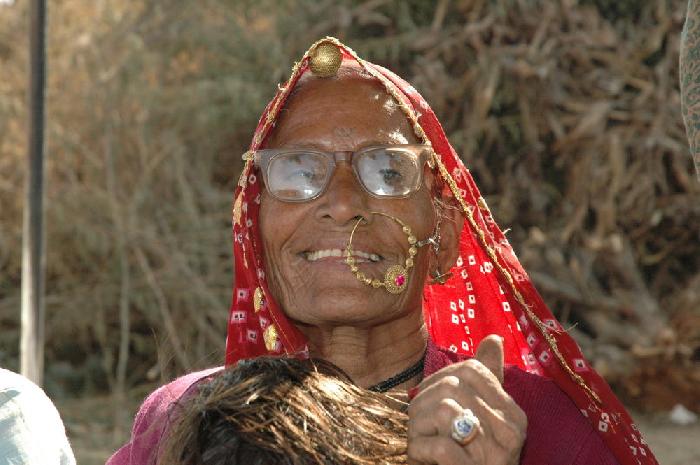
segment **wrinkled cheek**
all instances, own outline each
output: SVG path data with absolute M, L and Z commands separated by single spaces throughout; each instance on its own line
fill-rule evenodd
M 303 295 L 307 286 L 302 277 L 292 266 L 285 266 L 285 262 L 278 256 L 273 255 L 266 256 L 265 263 L 268 279 L 268 285 L 273 297 L 284 313 L 289 316 L 294 316 L 294 309 L 298 307 L 297 302 Z
M 284 306 L 283 296 L 286 294 L 283 292 L 284 286 L 284 280 L 281 268 L 281 262 L 275 253 L 267 252 L 270 250 L 267 243 L 265 246 L 266 251 L 264 260 L 267 279 L 269 289 L 274 299 L 280 306 Z

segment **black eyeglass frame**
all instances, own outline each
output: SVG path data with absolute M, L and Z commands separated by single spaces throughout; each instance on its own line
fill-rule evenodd
M 419 190 L 423 182 L 423 167 L 427 163 L 430 168 L 434 168 L 434 150 L 430 145 L 420 144 L 394 144 L 392 145 L 381 145 L 365 147 L 355 151 L 338 151 L 328 152 L 315 149 L 294 148 L 262 149 L 255 151 L 247 151 L 242 157 L 244 161 L 252 160 L 262 175 L 266 188 L 270 194 L 278 200 L 291 203 L 301 203 L 311 201 L 321 196 L 326 190 L 335 171 L 338 161 L 350 161 L 355 178 L 365 191 L 373 197 L 383 199 L 393 199 L 406 198 Z M 391 149 L 393 148 L 405 150 L 418 162 L 418 176 L 416 181 L 406 194 L 396 195 L 380 195 L 370 191 L 359 176 L 355 160 L 360 160 L 357 155 L 381 149 Z M 325 156 L 330 163 L 328 173 L 323 182 L 323 187 L 314 196 L 303 199 L 288 199 L 279 197 L 268 188 L 268 173 L 271 162 L 277 157 L 283 155 L 292 155 L 296 153 L 315 154 Z

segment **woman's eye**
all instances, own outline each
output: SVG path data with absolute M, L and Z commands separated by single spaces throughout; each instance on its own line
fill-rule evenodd
M 380 173 L 384 182 L 388 184 L 395 184 L 400 183 L 403 177 L 402 174 L 398 171 L 390 168 L 380 169 Z
M 289 176 L 290 179 L 297 180 L 309 181 L 315 178 L 314 173 L 314 172 L 310 170 L 304 170 L 300 169 L 291 173 Z

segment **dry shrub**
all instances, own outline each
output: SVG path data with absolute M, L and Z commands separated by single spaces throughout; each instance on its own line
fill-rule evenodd
M 230 236 L 230 197 L 240 165 L 238 144 L 253 130 L 257 114 L 274 87 L 272 78 L 263 86 L 256 70 L 248 65 L 247 46 L 237 55 L 230 50 L 241 45 L 229 21 L 243 22 L 222 5 L 157 5 L 152 2 L 61 2 L 50 9 L 48 38 L 46 223 L 47 227 L 47 333 L 48 381 L 72 382 L 73 389 L 93 383 L 103 386 L 115 383 L 123 324 L 130 328 L 127 385 L 158 376 L 157 342 L 166 361 L 177 372 L 221 361 L 232 271 Z M 2 275 L 11 278 L 0 287 L 3 337 L 3 364 L 13 364 L 18 320 L 23 148 L 21 140 L 2 140 L 2 179 L 13 183 L 2 185 L 3 226 L 2 241 L 13 246 L 2 249 Z M 2 20 L 16 27 L 3 44 L 13 52 L 2 65 L 19 70 L 9 93 L 2 96 L 2 122 L 23 131 L 23 49 L 10 40 L 26 34 L 24 5 L 6 7 Z
M 161 371 L 177 373 L 221 359 L 231 280 L 229 201 L 244 149 L 263 105 L 306 47 L 321 35 L 335 35 L 368 58 L 393 69 L 416 85 L 435 109 L 452 142 L 474 174 L 493 211 L 547 301 L 597 367 L 628 400 L 664 408 L 684 395 L 700 409 L 692 376 L 698 376 L 700 285 L 700 186 L 694 178 L 680 115 L 677 68 L 684 0 L 610 3 L 600 0 L 345 1 L 181 2 L 82 2 L 62 0 L 51 11 L 49 41 L 47 220 L 48 252 L 47 296 L 49 380 L 67 381 L 59 366 L 81 367 L 78 382 L 118 383 L 120 351 L 126 386 Z M 3 343 L 0 364 L 14 361 L 18 324 L 19 251 L 23 137 L 24 44 L 14 38 L 26 33 L 21 4 L 0 13 L 0 66 L 12 76 L 0 83 L 0 205 L 3 223 L 0 235 L 0 325 Z M 130 332 L 128 361 L 119 335 L 128 314 Z M 158 364 L 157 351 L 173 363 Z

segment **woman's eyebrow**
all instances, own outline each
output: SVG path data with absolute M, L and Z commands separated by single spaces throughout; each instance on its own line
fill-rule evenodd
M 278 148 L 289 149 L 312 149 L 322 151 L 328 151 L 325 145 L 310 141 L 296 141 L 294 142 L 281 144 Z M 388 139 L 386 140 L 372 139 L 361 142 L 356 148 L 355 151 L 361 150 L 368 147 L 379 146 L 392 145 L 392 141 Z
M 324 147 L 320 144 L 313 142 L 298 141 L 296 142 L 288 143 L 284 143 L 280 144 L 279 148 L 286 149 L 311 149 L 324 151 Z

